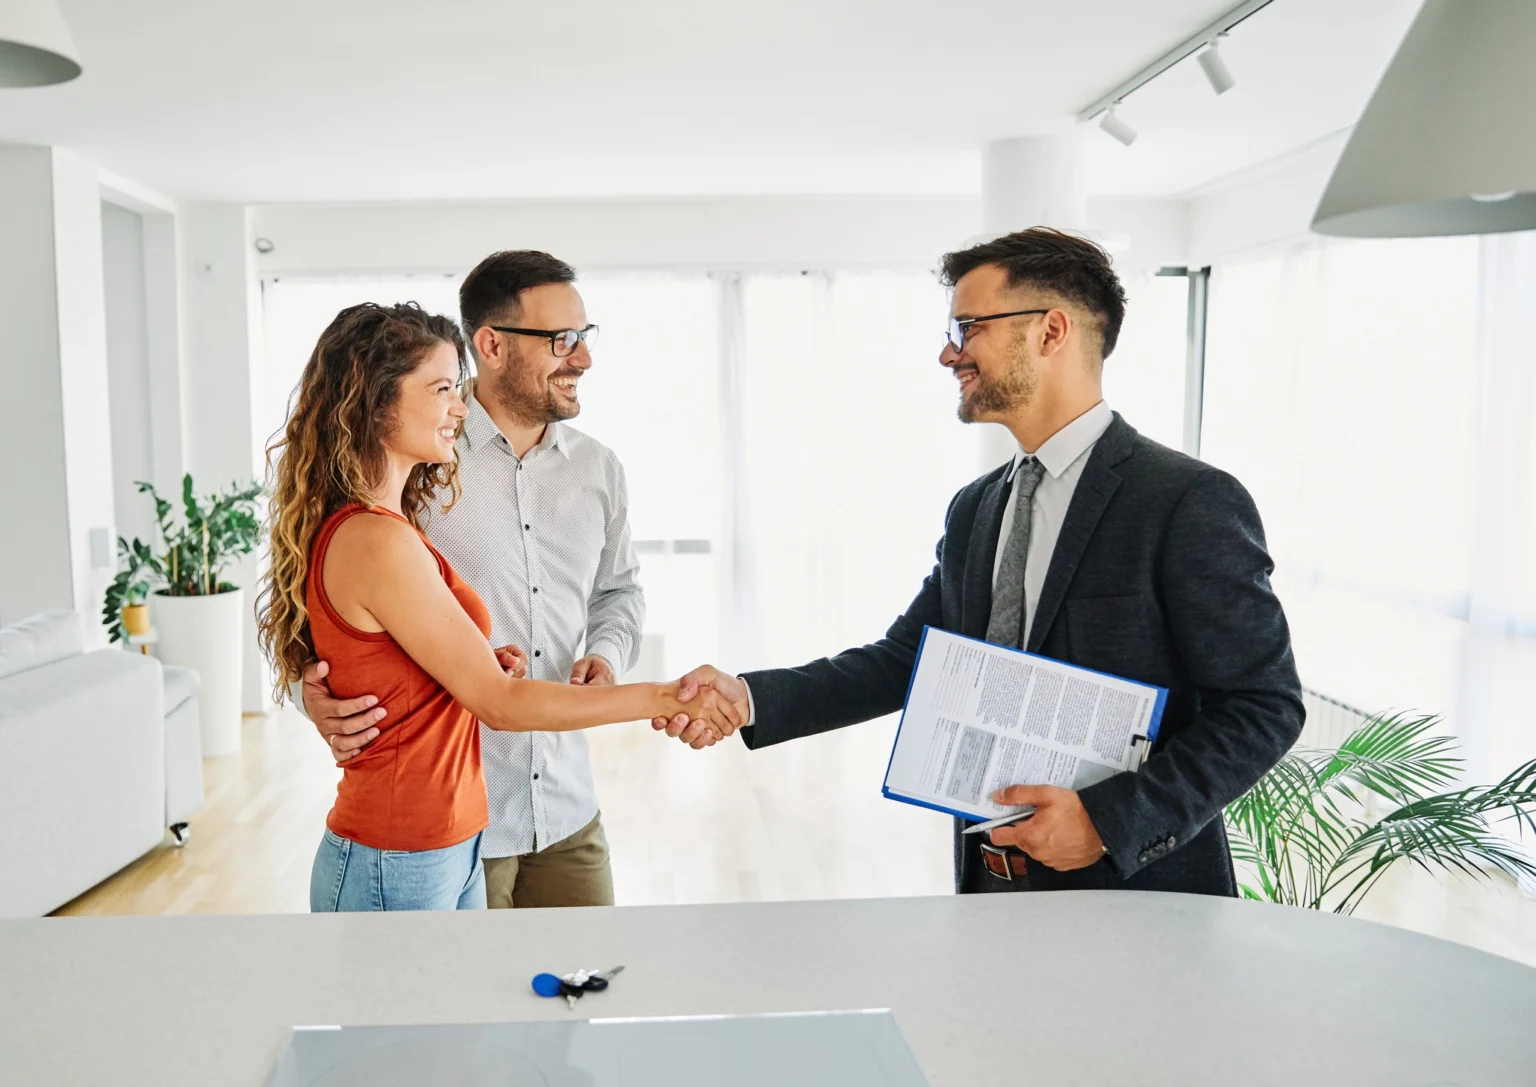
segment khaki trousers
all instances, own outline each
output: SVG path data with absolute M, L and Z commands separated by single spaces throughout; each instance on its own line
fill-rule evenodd
M 498 858 L 483 858 L 487 903 L 490 908 L 530 908 L 614 905 L 614 896 L 608 846 L 599 815 L 581 831 L 536 853 Z

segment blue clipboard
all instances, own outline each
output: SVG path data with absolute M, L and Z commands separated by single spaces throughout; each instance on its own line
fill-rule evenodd
M 964 640 L 986 645 L 991 649 L 999 649 L 1025 657 L 1045 660 L 1057 665 L 1065 665 L 1083 673 L 1135 684 L 1156 692 L 1146 733 L 1133 736 L 1131 742 L 1144 744 L 1148 753 L 1156 740 L 1168 698 L 1168 689 L 1138 680 L 1088 668 L 1010 647 L 1002 646 L 956 632 L 944 630 L 945 634 Z M 912 690 L 917 674 L 917 662 L 921 659 L 929 633 L 934 628 L 930 625 L 924 625 L 903 705 L 902 711 L 882 787 L 882 795 L 889 799 L 943 813 L 971 822 L 981 821 L 982 817 L 892 791 L 888 785 L 890 771 L 909 707 Z

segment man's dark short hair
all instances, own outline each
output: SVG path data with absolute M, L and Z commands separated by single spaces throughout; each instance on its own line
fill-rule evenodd
M 1107 358 L 1115 348 L 1125 313 L 1126 296 L 1107 251 L 1090 240 L 1047 227 L 1033 227 L 945 255 L 942 259 L 942 280 L 951 288 L 964 276 L 982 265 L 998 265 L 1006 270 L 1008 285 L 1013 288 L 1033 288 L 1048 292 L 1093 314 L 1097 319 L 1102 358 Z
M 533 250 L 509 250 L 495 253 L 481 261 L 464 279 L 459 292 L 460 314 L 466 340 L 472 339 L 477 329 L 488 323 L 515 321 L 520 312 L 519 296 L 523 291 L 548 284 L 573 282 L 577 276 L 571 266 L 545 252 Z

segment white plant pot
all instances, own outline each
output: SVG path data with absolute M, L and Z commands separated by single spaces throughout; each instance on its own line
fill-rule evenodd
M 202 683 L 197 698 L 204 757 L 239 754 L 241 742 L 242 692 L 242 639 L 244 608 L 244 590 L 239 589 L 209 596 L 169 596 L 156 593 L 151 600 L 151 613 L 159 635 L 158 655 L 165 664 L 191 668 L 199 674 Z

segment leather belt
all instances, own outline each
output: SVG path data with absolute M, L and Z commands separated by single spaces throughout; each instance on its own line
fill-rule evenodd
M 979 844 L 983 864 L 993 876 L 1009 881 L 1026 879 L 1026 854 L 1012 847 L 997 847 L 983 841 Z

